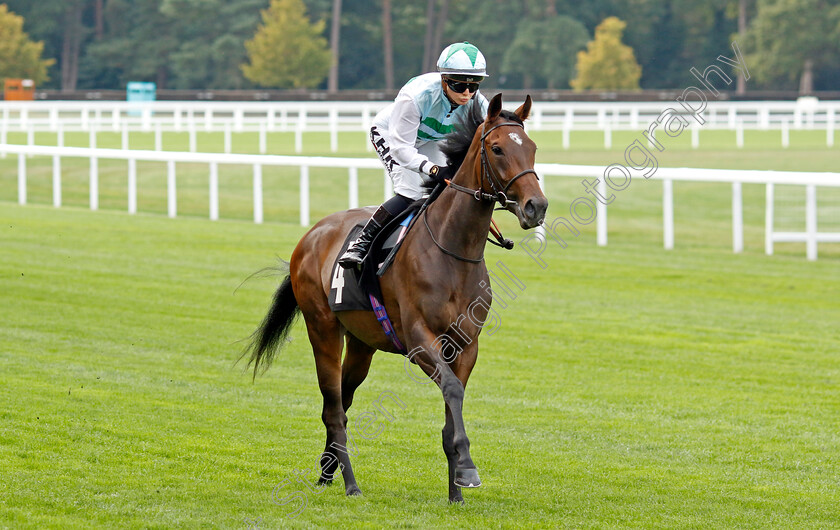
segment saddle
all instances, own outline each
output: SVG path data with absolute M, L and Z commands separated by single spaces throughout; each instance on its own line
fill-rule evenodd
M 413 224 L 424 204 L 424 200 L 417 200 L 404 211 L 389 222 L 379 233 L 373 241 L 369 252 L 364 261 L 360 270 L 353 268 L 345 269 L 338 264 L 337 258 L 333 265 L 333 272 L 329 296 L 329 307 L 334 312 L 356 310 L 372 311 L 374 308 L 369 295 L 373 295 L 380 301 L 382 297 L 378 279 L 392 264 L 404 238 Z M 337 256 L 341 256 L 364 228 L 364 223 L 359 223 L 350 230 Z
M 353 227 L 342 245 L 333 264 L 333 271 L 328 301 L 332 312 L 355 310 L 373 311 L 385 334 L 400 352 L 407 355 L 407 351 L 397 336 L 383 303 L 379 279 L 391 265 L 406 235 L 426 209 L 442 192 L 447 185 L 441 182 L 431 192 L 428 198 L 417 200 L 385 226 L 374 239 L 360 270 L 342 268 L 337 259 L 343 255 L 350 243 L 357 238 L 364 225 L 359 223 Z

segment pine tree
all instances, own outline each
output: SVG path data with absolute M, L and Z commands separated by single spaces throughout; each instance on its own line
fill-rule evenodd
M 0 4 L 0 83 L 6 78 L 24 78 L 33 80 L 37 85 L 49 79 L 47 72 L 48 67 L 54 63 L 54 59 L 41 59 L 44 43 L 31 41 L 28 36 L 23 30 L 23 18 L 9 11 L 5 4 Z
M 243 74 L 251 81 L 265 87 L 288 88 L 308 88 L 316 86 L 326 78 L 333 59 L 327 45 L 327 41 L 322 35 L 325 25 L 324 21 L 313 24 L 307 19 L 303 0 L 272 0 L 268 9 L 261 12 L 263 23 L 259 27 L 253 39 L 244 43 L 251 63 L 242 65 Z
M 639 82 L 641 75 L 641 68 L 637 62 L 632 48 L 622 43 L 621 40 L 626 23 L 615 17 L 608 17 L 596 27 L 595 38 L 587 44 L 587 50 L 578 52 L 577 57 L 577 67 L 578 77 L 569 83 L 575 90 L 592 89 L 639 89 Z

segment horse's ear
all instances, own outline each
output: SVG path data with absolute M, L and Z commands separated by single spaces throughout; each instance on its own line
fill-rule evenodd
M 487 122 L 491 121 L 497 118 L 500 113 L 502 109 L 502 94 L 500 93 L 493 97 L 489 104 L 487 114 Z
M 531 95 L 527 95 L 524 103 L 517 109 L 516 108 L 515 114 L 524 122 L 529 116 L 532 104 L 532 100 L 530 96 Z

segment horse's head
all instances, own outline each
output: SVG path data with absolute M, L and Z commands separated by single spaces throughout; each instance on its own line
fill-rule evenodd
M 482 186 L 485 192 L 495 195 L 504 207 L 516 215 L 523 229 L 532 228 L 542 223 L 545 217 L 548 202 L 539 185 L 538 177 L 534 169 L 536 145 L 525 132 L 523 123 L 529 116 L 531 106 L 531 97 L 527 96 L 525 102 L 514 112 L 502 110 L 502 97 L 500 93 L 490 101 L 486 118 L 476 134 L 480 135 L 480 161 L 482 176 Z

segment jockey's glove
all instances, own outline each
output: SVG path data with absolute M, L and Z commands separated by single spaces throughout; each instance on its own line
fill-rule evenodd
M 457 167 L 452 166 L 448 165 L 441 166 L 435 165 L 430 170 L 429 175 L 434 183 L 441 183 L 452 178 L 457 171 Z

